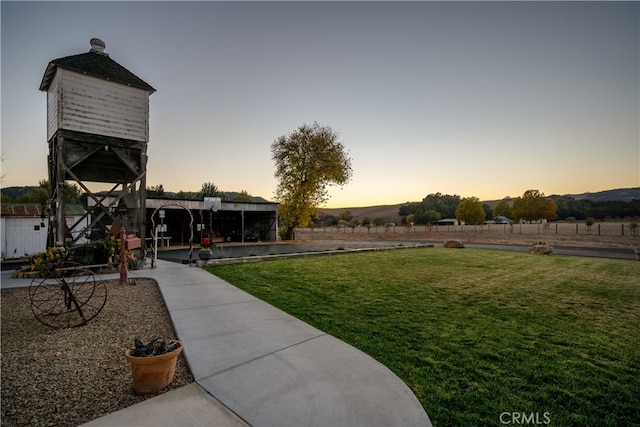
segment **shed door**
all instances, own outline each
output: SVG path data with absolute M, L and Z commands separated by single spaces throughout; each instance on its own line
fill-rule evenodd
M 6 258 L 8 259 L 29 256 L 46 249 L 46 239 L 47 237 L 46 228 L 41 227 L 41 220 L 38 218 L 6 218 Z

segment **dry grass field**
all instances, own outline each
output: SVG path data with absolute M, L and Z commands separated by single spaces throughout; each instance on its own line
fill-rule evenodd
M 628 222 L 611 222 L 595 223 L 589 230 L 583 222 L 569 223 L 528 224 L 501 225 L 503 224 L 452 226 L 435 226 L 429 227 L 424 225 L 409 227 L 398 226 L 392 227 L 332 227 L 297 229 L 296 240 L 380 240 L 427 241 L 441 241 L 451 239 L 459 239 L 465 242 L 507 244 L 532 244 L 541 240 L 552 245 L 611 248 L 640 248 L 640 234 L 632 235 Z

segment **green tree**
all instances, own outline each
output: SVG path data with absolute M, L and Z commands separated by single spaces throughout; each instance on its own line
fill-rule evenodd
M 49 199 L 50 193 L 50 186 L 48 180 L 40 180 L 37 187 L 30 187 L 30 190 L 21 196 L 17 197 L 15 201 L 17 203 L 33 203 L 46 204 Z M 64 195 L 65 200 L 67 203 L 67 193 L 65 190 Z M 69 203 L 73 203 L 76 201 L 75 199 Z
M 415 216 L 414 214 L 410 214 L 406 216 L 405 220 L 405 224 L 408 226 L 410 226 L 414 224 Z
M 348 222 L 353 218 L 353 216 L 350 211 L 346 210 L 348 211 L 343 211 L 338 217 L 339 219 L 344 220 Z
M 486 220 L 490 220 L 492 217 L 492 211 L 491 207 L 487 204 L 482 204 L 483 209 L 485 213 L 485 218 Z
M 512 213 L 515 219 L 518 220 L 537 221 L 543 219 L 547 219 L 548 220 L 557 218 L 557 206 L 555 202 L 545 197 L 545 195 L 537 190 L 527 190 L 522 196 L 515 199 L 512 205 Z
M 510 203 L 509 204 L 509 199 L 506 198 L 499 201 L 493 210 L 493 217 L 503 216 L 509 218 L 513 216 Z
M 253 198 L 252 197 L 247 191 L 243 190 L 241 190 L 241 192 L 236 194 L 234 197 L 233 201 L 236 202 L 241 202 L 248 203 L 252 202 Z
M 468 197 L 462 199 L 459 204 L 455 212 L 455 216 L 458 221 L 463 221 L 468 224 L 480 224 L 484 221 L 486 214 L 483 208 L 482 204 L 477 197 Z
M 223 199 L 227 199 L 225 193 L 219 190 L 219 189 L 215 184 L 210 182 L 207 182 L 202 184 L 201 188 L 198 194 L 198 199 L 202 199 L 205 197 L 219 197 Z
M 438 212 L 434 210 L 428 210 L 425 212 L 425 216 L 426 220 L 425 223 L 428 223 L 433 224 L 442 219 L 442 215 Z
M 444 195 L 439 193 L 427 195 L 422 201 L 425 211 L 432 210 L 439 212 L 442 218 L 449 218 L 455 216 L 455 212 L 460 202 L 460 196 L 454 195 Z
M 423 205 L 422 204 L 418 202 L 406 202 L 408 203 L 399 207 L 399 216 L 404 217 L 410 214 L 416 214 L 419 207 Z
M 561 218 L 575 217 L 575 219 L 582 220 L 590 216 L 591 212 L 591 206 L 588 200 L 577 200 L 573 197 L 569 196 L 551 196 L 550 198 L 555 202 L 558 208 L 557 211 L 557 215 Z
M 151 186 L 147 188 L 147 197 L 164 197 L 166 194 L 163 184 L 159 184 L 155 186 Z
M 440 193 L 436 193 L 427 195 L 421 202 L 409 202 L 399 207 L 399 215 L 404 221 L 407 215 L 415 214 L 415 224 L 421 224 L 435 222 L 442 218 L 449 218 L 455 216 L 455 211 L 460 201 L 460 197 L 456 195 L 444 195 Z M 439 216 L 436 220 L 432 212 L 436 212 Z
M 49 180 L 45 179 L 44 180 L 40 180 L 37 187 L 30 187 L 31 189 L 23 195 L 16 198 L 15 203 L 32 203 L 47 204 L 50 196 L 50 185 Z M 78 185 L 64 182 L 63 193 L 64 201 L 70 204 L 77 203 L 81 195 L 81 191 Z
M 290 134 L 278 137 L 271 145 L 272 158 L 275 163 L 275 176 L 278 182 L 276 190 L 276 199 L 280 204 L 278 210 L 282 230 L 281 237 L 286 240 L 292 239 L 296 228 L 307 225 L 316 212 L 318 206 L 328 200 L 328 186 L 333 184 L 342 185 L 347 183 L 352 177 L 351 161 L 343 144 L 339 139 L 338 134 L 329 127 L 315 123 L 311 126 L 304 124 Z
M 591 229 L 593 225 L 594 225 L 596 221 L 595 218 L 591 217 L 589 217 L 585 219 L 585 223 L 587 230 L 587 234 L 591 234 Z
M 331 226 L 336 225 L 338 224 L 339 218 L 333 215 L 325 214 L 326 215 L 322 215 L 319 219 L 320 224 L 327 226 Z

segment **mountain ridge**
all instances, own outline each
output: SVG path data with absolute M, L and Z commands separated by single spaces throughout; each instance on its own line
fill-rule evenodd
M 353 217 L 361 219 L 367 217 L 372 220 L 376 218 L 381 218 L 387 222 L 397 222 L 401 219 L 398 212 L 400 207 L 413 202 L 405 202 L 396 204 L 361 207 L 327 208 L 318 208 L 319 214 L 332 215 L 337 216 L 346 211 L 350 211 Z M 547 197 L 571 197 L 577 200 L 590 200 L 596 202 L 618 201 L 627 202 L 634 200 L 640 200 L 640 187 L 632 187 L 628 188 L 620 188 L 595 192 L 589 192 L 574 194 L 566 194 L 562 195 L 554 194 Z M 482 201 L 483 204 L 487 204 L 493 208 L 501 199 Z

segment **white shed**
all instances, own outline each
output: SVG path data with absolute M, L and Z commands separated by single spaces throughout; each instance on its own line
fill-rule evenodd
M 48 218 L 43 218 L 41 204 L 3 204 L 1 208 L 0 222 L 1 228 L 1 235 L 0 242 L 2 259 L 17 259 L 27 257 L 39 252 L 46 251 Z M 71 225 L 82 218 L 82 208 L 78 205 L 67 205 L 67 226 Z M 87 241 L 83 236 L 78 242 L 83 243 Z

